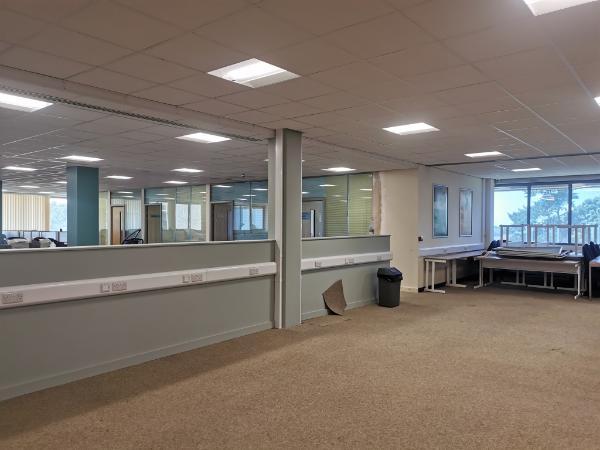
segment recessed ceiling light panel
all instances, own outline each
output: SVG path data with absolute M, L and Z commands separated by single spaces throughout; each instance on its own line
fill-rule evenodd
M 110 179 L 125 180 L 129 180 L 133 178 L 129 176 L 117 175 L 109 175 L 111 176 L 106 176 L 105 178 Z
M 207 73 L 214 76 L 253 88 L 256 88 L 273 84 L 299 77 L 300 76 L 281 68 L 260 60 L 254 58 L 248 60 L 215 70 Z
M 198 132 L 186 135 L 177 137 L 177 139 L 185 140 L 194 142 L 209 143 L 214 143 L 226 141 L 231 140 L 230 138 L 203 132 Z
M 600 106 L 600 96 L 599 96 L 595 98 L 596 103 Z
M 176 172 L 189 173 L 199 173 L 203 172 L 203 170 L 190 168 L 180 168 L 178 169 L 173 169 L 172 171 Z
M 321 170 L 332 172 L 339 173 L 355 171 L 356 169 L 349 168 L 345 167 L 330 167 L 332 168 L 323 169 Z
M 14 171 L 28 172 L 32 172 L 37 170 L 37 169 L 29 167 L 21 166 L 7 166 L 2 169 Z
M 525 172 L 536 171 L 540 171 L 543 169 L 534 167 L 532 168 L 526 168 L 512 169 L 512 172 Z
M 216 185 L 213 187 L 220 188 L 230 188 L 233 186 L 229 185 Z
M 408 135 L 438 131 L 440 130 L 426 123 L 421 122 L 417 123 L 388 127 L 383 129 L 392 133 L 403 135 Z
M 83 162 L 95 162 L 102 161 L 103 159 L 95 157 L 82 156 L 78 155 L 72 155 L 60 158 L 61 159 Z
M 30 185 L 23 185 L 18 187 L 21 187 L 19 188 L 32 189 L 39 189 L 39 187 L 38 186 Z
M 185 181 L 169 180 L 171 181 L 166 181 L 163 183 L 168 184 L 181 185 L 189 183 Z
M 46 107 L 52 105 L 52 103 L 34 99 L 18 96 L 0 92 L 0 107 L 15 110 L 28 112 L 32 112 Z
M 464 155 L 471 158 L 487 157 L 500 156 L 506 156 L 502 153 L 497 151 L 487 151 L 489 152 L 469 153 Z
M 534 15 L 538 16 L 541 15 L 557 11 L 584 4 L 593 2 L 598 0 L 524 0 Z

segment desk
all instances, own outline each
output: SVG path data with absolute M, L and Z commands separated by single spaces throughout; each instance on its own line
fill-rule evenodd
M 588 267 L 588 295 L 591 300 L 592 297 L 592 268 L 599 268 L 600 266 L 600 255 L 589 262 Z
M 483 272 L 485 268 L 492 269 L 502 269 L 515 271 L 532 272 L 571 274 L 576 276 L 576 292 L 575 299 L 579 298 L 581 294 L 582 263 L 580 259 L 550 260 L 541 259 L 511 258 L 506 258 L 500 257 L 492 253 L 480 256 L 475 258 L 480 262 L 479 275 L 479 285 L 474 288 L 482 287 L 493 282 L 493 275 L 490 275 L 490 283 L 484 284 L 483 280 Z M 524 281 L 520 282 L 517 279 L 517 283 L 511 283 L 523 286 L 527 286 Z M 553 287 L 551 286 L 537 286 L 533 285 L 533 287 Z M 600 268 L 600 260 L 598 266 Z
M 445 293 L 445 290 L 437 289 L 435 287 L 435 272 L 436 264 L 446 264 L 446 286 L 465 288 L 467 285 L 459 284 L 457 282 L 457 272 L 456 261 L 459 259 L 464 259 L 477 256 L 481 256 L 482 250 L 475 251 L 428 256 L 424 258 L 425 264 L 425 286 L 424 290 L 428 292 Z M 431 273 L 431 284 L 429 284 L 429 273 Z

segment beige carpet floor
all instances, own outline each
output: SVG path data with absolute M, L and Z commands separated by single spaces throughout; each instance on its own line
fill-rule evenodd
M 570 295 L 493 288 L 476 291 L 455 289 L 446 295 L 433 294 L 403 295 L 403 304 L 395 310 L 371 306 L 350 311 L 345 317 L 322 317 L 286 331 L 271 330 L 66 385 L 0 403 L 0 449 L 48 448 L 71 449 L 182 448 L 462 448 L 482 449 L 499 448 L 600 448 L 600 302 L 574 301 Z

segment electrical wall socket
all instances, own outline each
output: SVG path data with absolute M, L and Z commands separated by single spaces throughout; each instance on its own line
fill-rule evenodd
M 115 292 L 122 292 L 127 290 L 127 282 L 125 281 L 115 281 L 117 282 L 112 282 L 112 291 Z
M 182 275 L 182 282 L 185 283 L 190 283 L 191 279 L 191 276 L 189 274 L 186 274 Z
M 7 293 L 2 293 L 1 298 L 2 304 L 13 304 L 22 303 L 23 301 L 23 295 L 22 293 L 14 292 L 11 292 Z
M 354 258 L 353 257 L 349 257 L 345 259 L 345 263 L 348 264 L 354 264 L 355 262 Z
M 191 282 L 195 282 L 194 283 L 203 281 L 203 274 L 201 273 L 195 273 L 191 274 Z
M 321 268 L 322 266 L 322 262 L 320 261 L 315 261 L 314 264 L 315 268 Z
M 100 292 L 103 293 L 110 293 L 111 289 L 111 284 L 109 283 L 102 283 L 100 286 Z
M 259 273 L 259 269 L 256 267 L 252 267 L 250 268 L 249 269 L 249 275 L 258 275 Z
M 383 260 L 383 256 L 381 255 L 377 255 L 377 261 L 381 261 Z

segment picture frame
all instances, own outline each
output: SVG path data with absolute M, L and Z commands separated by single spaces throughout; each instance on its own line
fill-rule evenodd
M 433 184 L 432 207 L 432 226 L 433 238 L 448 238 L 448 186 Z
M 461 188 L 459 191 L 459 237 L 473 237 L 473 189 Z

